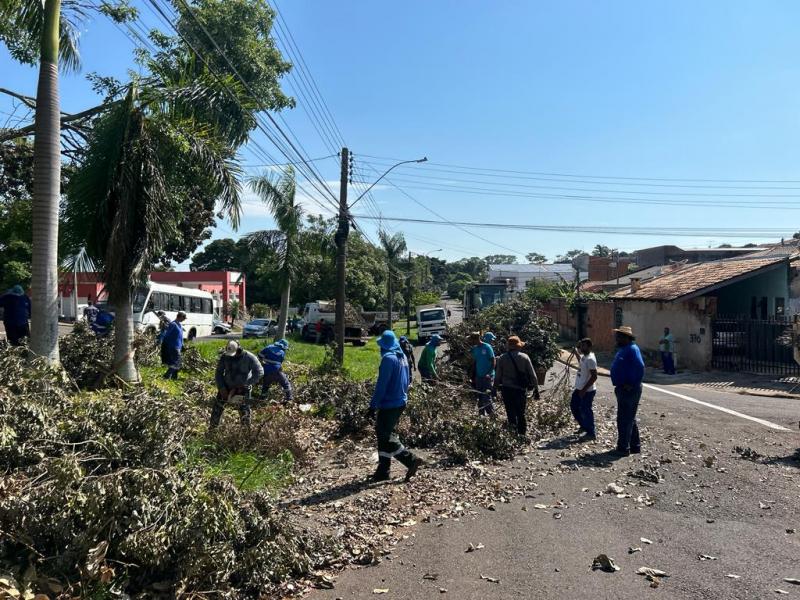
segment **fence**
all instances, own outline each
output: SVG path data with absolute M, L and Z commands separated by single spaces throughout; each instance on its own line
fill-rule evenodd
M 789 319 L 779 317 L 763 320 L 756 320 L 738 317 L 729 317 L 719 316 L 712 321 L 712 367 L 718 369 L 776 375 L 800 375 L 800 366 L 794 359 L 794 345 L 798 343 L 793 332 L 792 325 Z

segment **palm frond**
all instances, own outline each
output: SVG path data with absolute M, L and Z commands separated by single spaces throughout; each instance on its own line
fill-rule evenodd
M 1 0 L 0 5 L 0 38 L 5 44 L 14 59 L 27 64 L 37 64 L 39 60 L 42 33 L 44 26 L 44 0 Z M 78 0 L 62 0 L 61 5 L 59 56 L 60 66 L 66 71 L 76 71 L 80 66 L 80 56 L 78 50 L 78 41 L 81 25 L 87 18 L 87 6 Z

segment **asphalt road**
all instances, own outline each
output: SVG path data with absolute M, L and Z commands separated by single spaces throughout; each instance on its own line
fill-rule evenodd
M 498 489 L 523 486 L 525 493 L 492 511 L 476 508 L 472 516 L 423 524 L 376 567 L 348 569 L 337 578 L 335 589 L 316 592 L 310 597 L 321 600 L 377 597 L 372 591 L 388 589 L 382 599 L 458 598 L 615 599 L 648 597 L 700 599 L 746 599 L 775 597 L 785 590 L 788 598 L 800 598 L 800 586 L 783 581 L 786 577 L 800 579 L 800 533 L 786 533 L 793 529 L 800 532 L 800 465 L 798 461 L 800 400 L 746 396 L 674 385 L 645 388 L 639 413 L 644 442 L 642 455 L 612 461 L 604 452 L 615 442 L 614 405 L 609 380 L 601 378 L 596 404 L 599 427 L 599 441 L 583 446 L 568 438 L 542 443 L 499 470 Z M 590 570 L 593 558 L 602 552 L 612 557 L 621 568 L 616 574 Z M 656 590 L 635 570 L 646 565 L 669 573 Z M 640 481 L 628 474 L 646 465 L 655 466 L 663 479 L 660 483 Z M 752 449 L 761 456 L 749 461 L 733 450 L 736 446 Z M 631 498 L 603 492 L 612 481 L 620 485 Z M 467 545 L 482 543 L 486 548 L 466 554 Z M 700 561 L 700 554 L 716 558 Z M 629 555 L 629 547 L 642 549 Z

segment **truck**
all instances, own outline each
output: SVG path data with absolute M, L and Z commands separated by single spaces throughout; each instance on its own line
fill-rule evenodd
M 428 341 L 432 335 L 437 334 L 444 336 L 447 331 L 447 310 L 441 306 L 424 305 L 416 308 L 416 318 L 418 329 L 418 339 L 420 343 L 424 343 Z
M 335 301 L 318 301 L 306 303 L 303 308 L 302 317 L 304 323 L 301 332 L 301 338 L 307 341 L 317 341 L 317 326 L 322 320 L 322 327 L 320 332 L 320 341 L 327 343 L 335 339 L 335 331 L 334 327 L 336 322 L 335 307 Z M 350 306 L 345 305 L 345 343 L 351 343 L 355 346 L 364 346 L 368 340 L 368 330 L 361 315 Z
M 500 283 L 478 283 L 469 285 L 465 288 L 463 306 L 465 319 L 474 314 L 489 306 L 504 302 L 510 298 L 511 294 L 508 283 L 504 282 Z

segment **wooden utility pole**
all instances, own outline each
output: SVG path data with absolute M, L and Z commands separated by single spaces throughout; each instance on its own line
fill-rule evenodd
M 412 278 L 414 271 L 414 266 L 412 260 L 412 253 L 410 250 L 408 254 L 409 266 L 409 271 L 407 276 L 406 297 L 406 310 L 407 314 L 406 335 L 410 337 L 410 316 L 411 312 L 412 290 Z
M 349 166 L 349 149 L 343 146 L 341 154 L 340 193 L 339 203 L 338 226 L 335 236 L 335 241 L 337 250 L 336 263 L 337 270 L 335 318 L 335 338 L 336 342 L 335 357 L 339 364 L 343 366 L 344 356 L 345 324 L 347 241 L 349 234 L 349 213 L 347 201 Z

